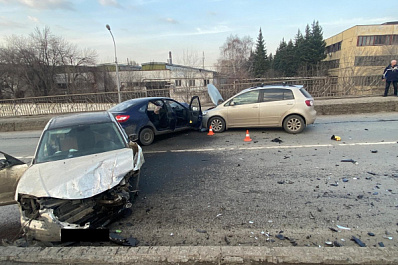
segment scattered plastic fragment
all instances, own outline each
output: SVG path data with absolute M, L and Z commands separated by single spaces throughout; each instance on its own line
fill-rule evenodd
M 368 232 L 368 235 L 371 236 L 375 236 L 375 234 L 371 232 Z
M 378 242 L 378 245 L 381 247 L 385 247 L 384 243 L 382 242 Z
M 352 159 L 344 159 L 340 161 L 343 162 L 350 162 L 354 164 L 358 164 L 358 162 Z
M 366 247 L 366 244 L 361 241 L 360 239 L 355 237 L 356 236 L 352 236 L 352 239 L 350 240 L 352 240 L 361 247 Z
M 124 246 L 129 246 L 134 247 L 138 245 L 139 241 L 136 239 L 132 237 L 128 237 L 128 238 L 122 236 L 116 233 L 109 233 L 109 240 L 117 244 Z
M 336 229 L 331 227 L 329 229 L 334 232 L 340 232 Z
M 376 176 L 377 174 L 373 172 L 366 172 L 369 174 Z
M 338 186 L 338 182 L 336 182 L 331 184 L 330 185 L 330 186 L 334 186 L 337 187 Z
M 351 230 L 351 228 L 346 227 L 338 225 L 337 224 L 337 228 L 344 230 Z
M 275 142 L 279 143 L 279 144 L 283 142 L 280 138 L 273 138 L 275 139 L 271 140 L 271 142 Z
M 340 136 L 332 135 L 331 138 L 331 140 L 340 141 L 341 141 L 341 137 Z
M 123 231 L 119 230 L 115 230 L 116 233 L 121 233 Z
M 371 150 L 371 153 L 378 153 L 378 151 L 376 150 Z
M 202 229 L 197 229 L 195 230 L 199 233 L 207 233 L 207 231 Z
M 378 192 L 374 192 L 373 195 L 378 195 Z
M 170 236 L 173 236 L 175 234 L 171 233 L 170 232 Z
M 222 216 L 222 214 L 217 214 L 216 217 L 218 217 Z
M 272 220 L 268 220 L 268 223 L 272 223 L 273 221 Z
M 287 181 L 282 180 L 284 181 L 279 181 L 276 183 L 281 184 L 294 184 L 294 182 L 290 180 L 285 180 Z
M 394 238 L 390 236 L 384 236 L 382 237 L 390 240 L 391 240 Z
M 289 239 L 290 242 L 293 246 L 297 246 L 298 245 L 296 241 L 293 239 Z
M 329 246 L 333 246 L 333 242 L 329 241 L 327 241 L 326 240 L 325 245 Z
M 359 199 L 361 199 L 365 196 L 361 195 L 358 195 L 357 198 Z
M 249 221 L 249 224 L 254 224 L 254 222 L 253 221 Z
M 333 244 L 335 247 L 342 247 L 343 245 L 337 241 L 334 241 Z
M 350 181 L 346 178 L 343 178 L 342 180 L 343 182 L 347 182 Z
M 285 237 L 281 234 L 277 234 L 276 237 L 277 238 L 281 240 L 285 240 Z

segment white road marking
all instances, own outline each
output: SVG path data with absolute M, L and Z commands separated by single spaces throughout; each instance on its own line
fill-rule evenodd
M 372 143 L 352 143 L 348 144 L 344 143 L 336 144 L 329 144 L 307 145 L 291 145 L 283 146 L 285 145 L 271 146 L 261 146 L 249 147 L 251 146 L 243 147 L 236 147 L 214 148 L 192 149 L 182 149 L 170 150 L 148 151 L 144 151 L 144 154 L 171 153 L 202 152 L 228 151 L 235 150 L 237 151 L 242 150 L 253 150 L 276 149 L 286 149 L 309 148 L 333 147 L 357 146 L 381 145 L 390 145 L 397 144 L 397 142 L 374 142 Z
M 306 145 L 289 145 L 283 146 L 285 145 L 269 146 L 257 146 L 235 147 L 212 148 L 194 149 L 184 149 L 168 150 L 148 151 L 144 151 L 144 154 L 173 153 L 177 153 L 200 152 L 206 152 L 227 151 L 231 151 L 236 150 L 234 151 L 245 150 L 253 150 L 276 149 L 286 149 L 309 148 L 333 147 L 359 146 L 385 145 L 392 145 L 397 144 L 397 140 L 393 142 L 376 142 L 354 143 L 350 143 L 328 144 Z M 33 159 L 33 156 L 22 156 L 20 157 L 15 157 L 18 159 Z

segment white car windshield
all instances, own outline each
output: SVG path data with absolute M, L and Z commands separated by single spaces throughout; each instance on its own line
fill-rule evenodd
M 59 128 L 45 131 L 41 140 L 40 143 L 35 161 L 35 163 L 40 163 L 59 160 L 105 152 L 125 148 L 126 146 L 121 134 L 116 127 L 114 123 L 111 122 L 107 123 L 103 123 L 73 126 L 71 127 Z

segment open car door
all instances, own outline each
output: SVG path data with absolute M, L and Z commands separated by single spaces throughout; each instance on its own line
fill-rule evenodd
M 200 128 L 200 127 L 202 123 L 202 114 L 200 101 L 198 96 L 193 96 L 195 97 L 192 97 L 189 107 L 189 125 L 194 128 Z
M 27 164 L 5 153 L 0 151 L 0 206 L 17 203 L 14 199 L 15 195 L 16 188 L 20 178 L 29 166 Z M 4 156 L 4 159 L 1 158 Z

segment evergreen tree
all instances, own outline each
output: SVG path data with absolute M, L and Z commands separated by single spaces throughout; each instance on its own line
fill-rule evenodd
M 256 48 L 254 53 L 252 73 L 254 77 L 263 77 L 268 69 L 268 60 L 264 41 L 261 28 L 260 27 L 259 34 L 257 40 Z
M 321 26 L 320 26 L 318 21 L 314 21 L 312 25 L 311 32 L 311 41 L 310 45 L 312 54 L 312 59 L 311 63 L 314 65 L 326 58 L 325 50 L 326 46 L 326 43 L 323 38 L 323 34 Z
M 291 39 L 288 43 L 283 39 L 276 51 L 272 64 L 273 70 L 283 76 L 308 75 L 314 75 L 313 70 L 317 68 L 318 64 L 326 57 L 325 50 L 326 43 L 323 39 L 322 29 L 318 21 L 314 21 L 311 25 L 306 25 L 304 36 L 299 29 L 294 39 L 294 43 Z
M 285 62 L 287 44 L 283 38 L 282 40 L 279 45 L 279 46 L 276 51 L 273 62 L 274 70 L 283 76 L 285 71 L 284 70 L 285 65 L 286 61 Z
M 292 40 L 289 40 L 289 41 L 285 49 L 284 64 L 285 62 L 284 69 L 284 76 L 286 76 L 291 77 L 296 75 L 298 66 L 295 62 L 295 50 L 294 45 Z

